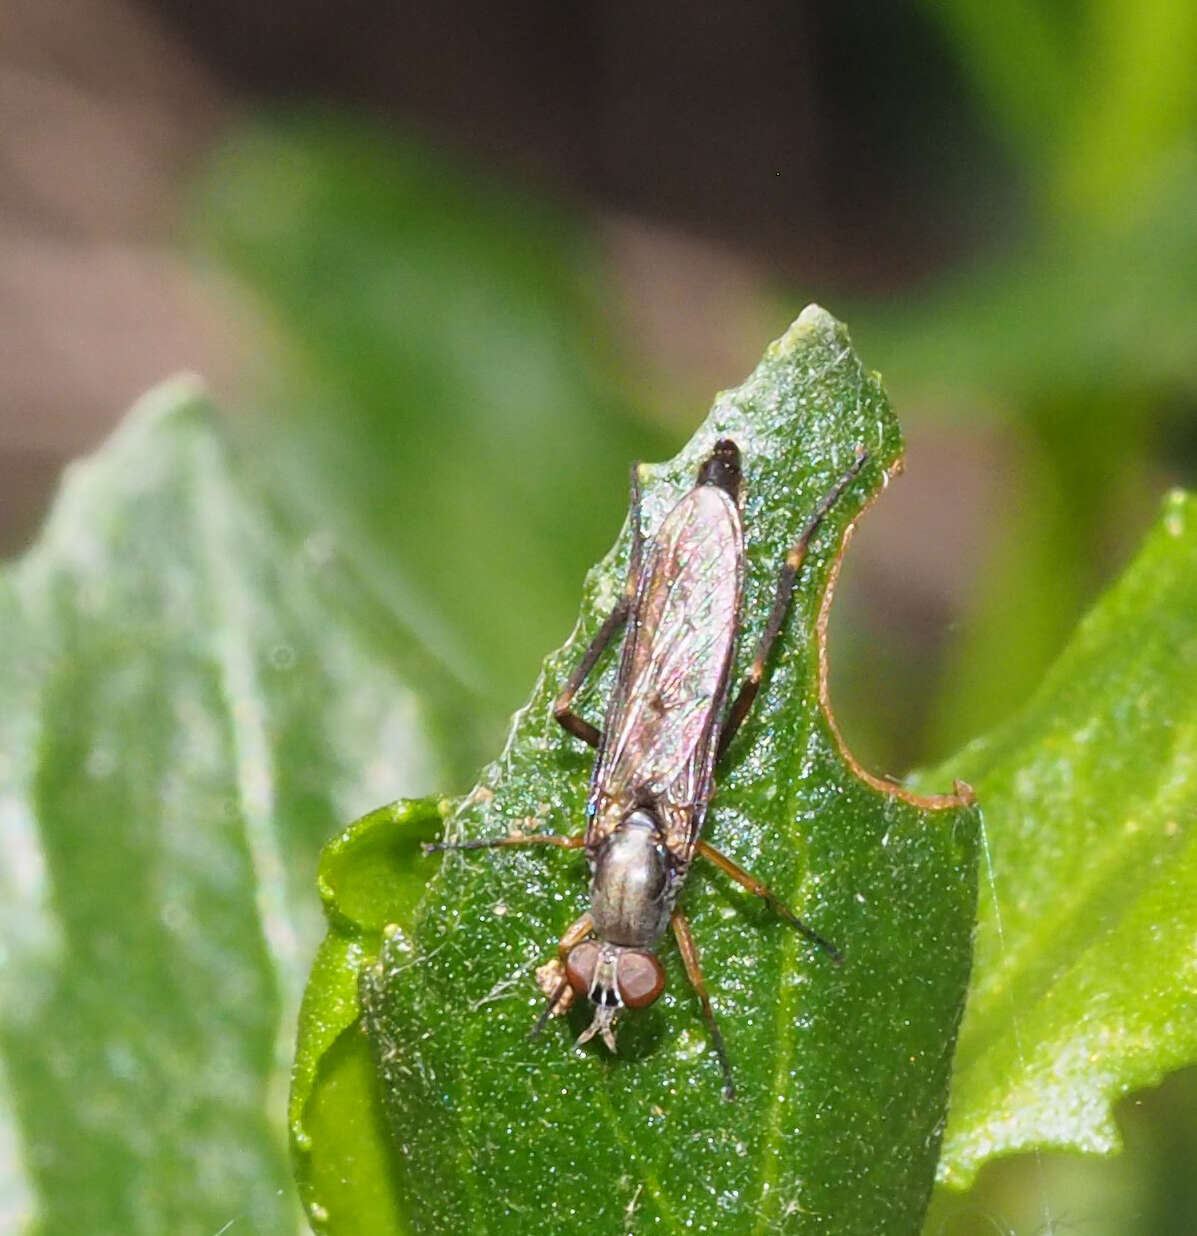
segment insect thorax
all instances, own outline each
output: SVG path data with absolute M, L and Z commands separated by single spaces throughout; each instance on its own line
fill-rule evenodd
M 629 813 L 603 840 L 595 853 L 591 891 L 591 915 L 598 937 L 615 945 L 637 948 L 649 948 L 662 934 L 668 922 L 673 898 L 672 859 L 665 848 L 661 826 L 650 809 L 638 808 Z

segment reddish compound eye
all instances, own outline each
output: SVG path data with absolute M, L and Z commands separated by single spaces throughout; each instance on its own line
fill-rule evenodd
M 590 939 L 575 946 L 570 952 L 566 961 L 566 977 L 573 991 L 581 997 L 588 994 L 592 984 L 599 954 L 599 945 Z
M 625 951 L 620 958 L 618 968 L 618 984 L 620 996 L 627 1007 L 634 1009 L 644 1008 L 656 1001 L 663 991 L 665 984 L 665 974 L 661 964 L 655 955 L 642 951 Z

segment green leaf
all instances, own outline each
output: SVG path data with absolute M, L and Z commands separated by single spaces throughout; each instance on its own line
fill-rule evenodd
M 309 978 L 301 1012 L 289 1112 L 292 1145 L 301 1197 L 315 1226 L 322 1226 L 332 1214 L 339 1236 L 380 1236 L 406 1233 L 385 1130 L 373 1058 L 361 1027 L 358 991 L 360 968 L 379 955 L 384 934 L 392 923 L 408 923 L 425 885 L 416 860 L 420 843 L 442 827 L 444 813 L 437 802 L 417 800 L 385 807 L 364 816 L 326 846 L 320 862 L 320 887 L 330 926 Z
M 0 700 L 0 1045 L 5 1099 L 0 1214 L 45 1236 L 294 1230 L 298 1220 L 286 1161 L 282 1095 L 303 976 L 320 929 L 310 881 L 320 843 L 343 821 L 398 784 L 420 793 L 445 778 L 444 765 L 425 737 L 433 723 L 408 684 L 428 671 L 415 651 L 382 625 L 327 538 L 296 536 L 249 483 L 194 382 L 176 382 L 147 397 L 96 457 L 70 469 L 43 537 L 27 557 L 0 574 Z
M 952 797 L 928 804 L 858 775 L 819 702 L 819 616 L 846 528 L 900 452 L 900 437 L 877 378 L 863 371 L 841 326 L 812 306 L 777 344 L 744 386 L 718 399 L 707 423 L 674 462 L 643 469 L 645 523 L 650 530 L 693 480 L 696 466 L 717 435 L 731 434 L 746 452 L 749 573 L 738 672 L 745 672 L 787 550 L 815 504 L 863 444 L 873 455 L 864 477 L 834 509 L 811 547 L 757 707 L 725 762 L 708 826 L 708 838 L 757 875 L 845 952 L 842 969 L 809 947 L 765 906 L 699 865 L 683 893 L 736 1075 L 740 1097 L 727 1104 L 699 1010 L 672 946 L 664 949 L 669 989 L 654 1007 L 624 1021 L 616 1058 L 598 1046 L 575 1051 L 579 1009 L 531 1043 L 527 1034 L 542 1002 L 532 974 L 585 904 L 586 873 L 578 854 L 516 850 L 446 857 L 413 918 L 401 904 L 379 939 L 388 898 L 342 899 L 350 870 L 375 866 L 387 815 L 369 817 L 325 857 L 333 941 L 352 939 L 381 947 L 361 989 L 395 1150 L 396 1190 L 414 1232 L 631 1234 L 652 1231 L 903 1233 L 917 1233 L 932 1183 L 955 1031 L 967 981 L 975 891 L 976 815 Z M 551 657 L 501 756 L 446 822 L 450 837 L 496 837 L 518 827 L 570 833 L 581 829 L 591 755 L 553 722 L 551 700 L 623 585 L 627 528 L 616 547 L 587 578 L 581 623 L 566 647 Z M 319 1018 L 326 988 L 331 1032 L 350 1033 L 352 971 L 361 952 L 342 949 L 340 976 L 321 975 L 308 1001 L 309 1026 Z M 397 1225 L 367 1228 L 309 1192 L 318 1231 L 390 1233 Z M 354 1130 L 325 1129 L 329 1159 L 378 1152 Z M 580 706 L 596 717 L 612 681 L 610 657 Z M 307 1078 L 320 1049 L 310 1029 L 299 1050 Z M 301 1103 L 320 1103 L 319 1080 L 299 1094 Z M 418 805 L 395 809 L 394 820 L 429 810 Z
M 967 778 L 983 803 L 987 856 L 974 978 L 959 1047 L 940 1177 L 964 1185 L 989 1157 L 1037 1147 L 1108 1153 L 1120 1144 L 1110 1104 L 1132 1090 L 1158 1082 L 1167 1072 L 1197 1061 L 1197 831 L 1197 500 L 1175 492 L 1135 563 L 1080 626 L 1073 640 L 1026 708 L 1008 724 L 971 746 L 936 775 Z

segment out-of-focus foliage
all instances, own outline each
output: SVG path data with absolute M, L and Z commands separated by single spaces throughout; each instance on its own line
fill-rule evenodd
M 283 504 L 326 529 L 383 601 L 476 695 L 473 745 L 455 741 L 457 787 L 465 788 L 480 762 L 492 752 L 546 649 L 557 644 L 573 619 L 578 580 L 622 515 L 630 460 L 664 454 L 660 436 L 632 418 L 605 343 L 606 327 L 585 279 L 591 258 L 582 231 L 546 205 L 470 174 L 418 144 L 393 143 L 348 124 L 315 121 L 246 135 L 228 148 L 204 180 L 196 211 L 197 242 L 240 280 L 278 329 L 280 347 L 271 391 L 242 430 Z
M 923 755 L 941 756 L 1004 718 L 1029 695 L 1092 596 L 1113 574 L 1110 549 L 1128 554 L 1165 475 L 1181 476 L 1168 453 L 1189 444 L 1197 400 L 1197 299 L 1192 255 L 1197 247 L 1197 8 L 1185 0 L 1151 0 L 1135 5 L 1096 0 L 1066 7 L 1030 2 L 994 6 L 971 0 L 923 6 L 957 50 L 960 68 L 1023 176 L 1023 214 L 995 229 L 1005 240 L 918 293 L 845 311 L 889 383 L 906 418 L 917 418 L 920 404 L 971 428 L 986 422 L 1004 447 L 995 457 L 1014 470 L 1001 478 L 989 559 L 979 571 L 976 601 L 942 670 L 942 688 Z
M 1197 1061 L 1197 897 L 1197 502 L 1178 493 L 1169 496 L 1161 520 L 1129 571 L 1086 619 L 1030 704 L 1005 726 L 969 747 L 934 775 L 967 778 L 984 802 L 987 852 L 975 971 L 955 1066 L 951 1115 L 940 1168 L 941 1180 L 965 1184 L 988 1157 L 1039 1148 L 1108 1152 L 1120 1144 L 1109 1105 L 1134 1089 L 1158 1083 L 1168 1071 Z
M 295 1012 L 317 927 L 311 884 L 316 852 L 332 829 L 399 782 L 428 790 L 446 777 L 425 704 L 408 683 L 420 679 L 418 647 L 398 636 L 324 539 L 279 520 L 224 441 L 210 409 L 193 384 L 180 381 L 147 397 L 99 454 L 71 470 L 40 542 L 0 577 L 0 903 L 0 1053 L 9 1094 L 0 1116 L 0 1213 L 5 1231 L 61 1236 L 167 1232 L 206 1236 L 236 1224 L 271 1234 L 293 1230 L 296 1222 L 280 1120 Z

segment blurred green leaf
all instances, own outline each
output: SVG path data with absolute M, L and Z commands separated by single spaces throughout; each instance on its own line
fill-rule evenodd
M 272 388 L 247 426 L 260 467 L 287 505 L 316 526 L 330 528 L 394 614 L 475 694 L 481 738 L 471 746 L 458 736 L 460 788 L 496 744 L 547 648 L 557 645 L 573 618 L 578 582 L 619 517 L 629 460 L 664 451 L 660 436 L 632 419 L 607 346 L 607 324 L 587 283 L 598 279 L 582 232 L 541 202 L 468 173 L 424 145 L 342 122 L 313 119 L 244 135 L 213 162 L 195 210 L 197 245 L 250 291 L 280 335 Z
M 437 802 L 415 800 L 374 810 L 326 845 L 320 864 L 320 887 L 330 926 L 309 978 L 301 1013 L 289 1111 L 292 1142 L 301 1197 L 315 1226 L 330 1222 L 339 1236 L 400 1236 L 407 1231 L 393 1168 L 393 1154 L 384 1126 L 375 1063 L 361 1025 L 358 986 L 360 968 L 378 957 L 389 924 L 409 924 L 425 883 L 417 859 L 420 844 L 442 828 L 444 813 Z
M 1084 622 L 1030 704 L 997 732 L 971 746 L 931 777 L 960 776 L 975 786 L 984 808 L 986 856 L 974 975 L 958 1051 L 940 1177 L 957 1185 L 969 1182 L 979 1165 L 994 1156 L 1040 1147 L 1108 1153 L 1120 1143 L 1110 1107 L 1116 1099 L 1197 1060 L 1197 831 L 1197 500 L 1175 492 L 1135 563 Z
M 1197 8 L 1187 0 L 1144 0 L 1132 7 L 1115 0 L 1089 0 L 1086 27 L 1078 44 L 1080 51 L 1067 122 L 1056 129 L 1055 205 L 1062 210 L 1098 220 L 1122 219 L 1128 206 L 1134 207 L 1177 153 L 1191 146 L 1197 113 L 1197 77 L 1191 69 L 1197 56 Z
M 1040 169 L 1053 151 L 1051 129 L 1044 124 L 1044 116 L 1058 114 L 1068 96 L 1068 46 L 1064 20 L 1035 0 L 1009 0 L 999 8 L 980 0 L 934 0 L 923 5 L 930 19 L 936 22 L 955 46 L 961 72 L 972 78 L 989 111 L 1009 141 L 1031 168 Z
M 1142 7 L 1092 0 L 1064 9 L 1031 2 L 996 7 L 972 0 L 923 6 L 955 46 L 960 74 L 973 81 L 991 119 L 1024 161 L 1024 209 L 1002 212 L 998 244 L 961 262 L 927 290 L 846 311 L 909 416 L 951 417 L 968 433 L 985 420 L 999 499 L 974 598 L 952 637 L 921 758 L 936 761 L 1001 722 L 1026 701 L 1089 603 L 1109 581 L 1107 567 L 1165 479 L 1181 479 L 1177 446 L 1188 441 L 1197 391 L 1197 299 L 1192 295 L 1191 256 L 1197 246 L 1197 74 L 1197 8 L 1183 0 L 1150 0 Z
M 1066 9 L 1026 0 L 1012 0 L 999 8 L 976 0 L 941 0 L 923 6 L 957 48 L 960 73 L 972 79 L 994 120 L 1026 165 L 1028 186 L 1044 216 L 1067 220 L 1110 221 L 1122 219 L 1128 206 L 1135 205 L 1170 158 L 1190 145 L 1197 112 L 1197 79 L 1191 69 L 1197 50 L 1197 10 L 1186 0 L 1145 0 L 1131 7 L 1114 0 L 1084 0 Z
M 381 894 L 348 902 L 348 879 L 371 888 L 393 824 L 430 811 L 419 803 L 374 814 L 328 850 L 325 861 L 335 973 L 316 976 L 300 1056 L 305 1079 L 328 1036 L 349 1033 L 357 952 L 342 948 L 346 939 L 382 949 L 361 990 L 394 1141 L 398 1190 L 414 1231 L 619 1234 L 650 1231 L 908 1233 L 919 1229 L 933 1177 L 953 1041 L 967 977 L 975 886 L 976 815 L 951 798 L 932 810 L 860 779 L 842 752 L 817 699 L 816 620 L 839 542 L 863 499 L 864 481 L 832 513 L 806 561 L 790 623 L 754 715 L 729 754 L 708 834 L 845 949 L 839 970 L 752 898 L 699 868 L 684 893 L 737 1077 L 739 1100 L 726 1104 L 698 1008 L 671 948 L 665 952 L 670 984 L 661 1002 L 622 1025 L 620 1056 L 570 1050 L 581 1009 L 531 1044 L 527 1034 L 542 1002 L 532 972 L 584 904 L 586 877 L 576 855 L 519 851 L 447 857 L 414 917 Z M 746 450 L 749 572 L 740 670 L 746 669 L 784 554 L 813 505 L 862 443 L 874 454 L 867 475 L 874 489 L 901 449 L 898 431 L 876 377 L 862 371 L 841 325 L 812 307 L 739 390 L 720 397 L 706 425 L 674 462 L 645 469 L 645 520 L 650 529 L 685 488 L 716 435 L 731 434 Z M 552 697 L 619 590 L 626 563 L 627 528 L 621 542 L 587 578 L 582 622 L 568 645 L 550 658 L 501 758 L 448 819 L 451 837 L 498 836 L 517 826 L 575 833 L 581 826 L 591 756 L 552 721 Z M 325 1126 L 319 1151 L 334 1160 L 379 1153 L 367 1134 Z M 369 1228 L 309 1192 L 317 1231 L 390 1233 L 391 1220 Z M 596 712 L 612 680 L 609 660 L 582 708 Z M 298 1101 L 320 1104 L 319 1078 L 313 1091 L 305 1080 Z
M 379 622 L 325 536 L 296 536 L 249 483 L 195 384 L 179 381 L 148 396 L 99 454 L 69 471 L 45 534 L 27 557 L 0 574 L 0 700 L 0 1049 L 10 1127 L 0 1128 L 0 1147 L 15 1156 L 0 1167 L 0 1215 L 45 1236 L 207 1235 L 230 1228 L 277 1233 L 297 1226 L 284 1148 L 282 1098 L 301 983 L 319 931 L 311 884 L 318 846 L 343 819 L 401 786 L 420 793 L 445 778 L 445 765 L 428 738 L 438 727 L 409 684 L 427 673 L 426 655 Z
M 1191 208 L 1197 189 L 1197 151 L 1191 145 L 1171 152 L 1163 164 L 1154 168 L 1149 192 L 1112 220 L 1081 227 L 1047 227 L 1009 249 L 979 257 L 920 292 L 881 305 L 859 306 L 857 334 L 867 335 L 884 364 L 888 384 L 907 393 L 950 390 L 977 393 L 968 415 L 1006 418 L 1015 412 L 1036 424 L 1040 417 L 1055 418 L 1061 404 L 1073 397 L 1098 400 L 1104 415 L 1091 421 L 1098 446 L 1104 441 L 1106 417 L 1140 418 L 1144 409 L 1109 396 L 1193 396 L 1197 391 L 1197 366 L 1191 342 L 1197 329 L 1197 313 L 1188 258 L 1197 243 L 1197 215 Z
M 929 292 L 872 313 L 863 306 L 850 311 L 859 338 L 868 340 L 901 404 L 934 419 L 953 418 L 959 433 L 982 433 L 992 464 L 995 500 L 971 606 L 953 633 L 924 750 L 934 762 L 1000 723 L 1026 702 L 1087 607 L 1110 581 L 1109 564 L 1160 488 L 1159 474 L 1178 476 L 1178 444 L 1188 439 L 1197 392 L 1197 299 L 1192 296 L 1189 256 L 1197 246 L 1197 156 L 1184 151 L 1167 160 L 1147 197 L 1128 216 L 1101 226 L 1051 230 L 999 258 L 960 271 Z

